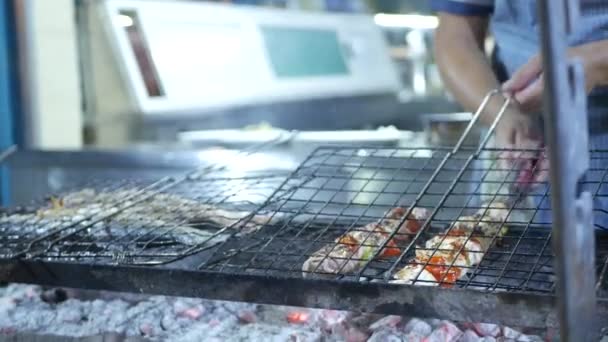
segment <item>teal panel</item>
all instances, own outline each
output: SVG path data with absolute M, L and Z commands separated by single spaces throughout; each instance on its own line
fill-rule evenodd
M 5 149 L 15 143 L 16 138 L 14 133 L 15 129 L 15 113 L 13 99 L 16 94 L 14 84 L 15 86 L 16 69 L 13 58 L 14 34 L 11 1 L 2 1 L 0 4 L 0 151 Z M 8 166 L 0 165 L 0 205 L 8 205 L 10 198 L 10 178 Z
M 291 28 L 272 26 L 262 26 L 262 33 L 269 58 L 275 75 L 280 78 L 312 77 L 317 76 L 345 75 L 349 73 L 336 32 L 331 30 L 300 28 Z

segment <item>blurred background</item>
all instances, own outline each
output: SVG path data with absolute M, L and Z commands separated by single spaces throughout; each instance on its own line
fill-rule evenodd
M 237 0 L 230 1 L 174 0 L 9 0 L 0 2 L 0 158 L 9 146 L 19 146 L 7 167 L 0 167 L 0 202 L 4 204 L 22 202 L 38 194 L 58 191 L 67 182 L 93 175 L 108 175 L 107 169 L 121 165 L 136 168 L 127 173 L 140 175 L 154 167 L 184 167 L 227 161 L 231 155 L 253 145 L 290 137 L 287 143 L 273 144 L 273 150 L 254 164 L 233 166 L 240 171 L 250 168 L 293 170 L 317 146 L 331 144 L 354 146 L 430 147 L 453 144 L 470 118 L 470 113 L 463 113 L 443 87 L 433 56 L 433 33 L 439 22 L 426 0 Z M 468 142 L 476 143 L 479 134 L 474 129 Z
M 438 23 L 426 0 L 252 0 L 214 1 L 135 0 L 26 0 L 14 2 L 15 24 L 19 57 L 19 116 L 13 120 L 20 145 L 35 149 L 120 148 L 139 146 L 164 146 L 203 145 L 219 139 L 229 141 L 234 130 L 247 130 L 251 139 L 262 139 L 251 132 L 287 130 L 312 131 L 376 130 L 381 127 L 411 132 L 426 132 L 428 137 L 438 139 L 468 118 L 444 91 L 433 57 L 433 32 Z M 243 140 L 245 136 L 237 134 L 231 138 Z

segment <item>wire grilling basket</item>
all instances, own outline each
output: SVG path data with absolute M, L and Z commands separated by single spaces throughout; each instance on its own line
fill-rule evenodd
M 52 196 L 32 207 L 10 209 L 3 216 L 0 211 L 0 258 L 10 259 L 17 258 L 75 261 L 96 261 L 104 263 L 146 265 L 162 264 L 177 260 L 214 245 L 230 236 L 255 230 L 265 223 L 255 218 L 244 226 L 239 224 L 267 199 L 281 183 L 285 176 L 280 174 L 265 174 L 243 175 L 228 171 L 226 166 L 212 164 L 187 173 L 150 182 L 125 181 L 108 183 L 102 180 L 94 180 L 75 190 Z M 264 146 L 281 142 L 286 137 L 279 137 L 276 141 L 272 141 L 235 155 L 234 161 L 245 162 Z
M 34 211 L 26 209 L 0 219 L 0 256 L 11 258 L 17 257 L 74 260 L 94 260 L 102 262 L 136 264 L 160 264 L 176 260 L 211 246 L 234 234 L 256 230 L 264 223 L 256 218 L 244 225 L 239 224 L 275 190 L 285 177 L 280 175 L 266 175 L 235 177 L 217 175 L 203 178 L 167 178 L 151 184 L 130 183 L 118 185 L 90 187 L 49 198 L 44 208 Z
M 494 91 L 486 97 L 455 148 L 363 148 L 323 147 L 316 150 L 288 177 L 276 175 L 231 176 L 221 170 L 202 170 L 148 184 L 118 184 L 94 187 L 54 197 L 36 212 L 10 213 L 0 218 L 0 258 L 114 265 L 162 265 L 195 256 L 191 269 L 219 274 L 287 277 L 291 279 L 325 279 L 363 283 L 429 285 L 496 292 L 507 291 L 550 293 L 554 291 L 553 255 L 551 251 L 550 194 L 547 186 L 523 198 L 513 190 L 518 170 L 503 158 L 503 150 L 488 147 L 491 135 L 510 102 L 507 98 L 479 148 L 462 147 L 463 142 L 491 98 L 501 93 Z M 591 168 L 585 182 L 599 201 L 608 195 L 605 185 L 606 170 Z M 598 232 L 598 289 L 602 294 L 608 265 L 608 241 Z M 596 207 L 596 228 L 604 228 L 602 218 L 607 211 Z M 592 160 L 608 159 L 608 151 L 591 151 Z M 516 151 L 519 158 L 534 158 L 538 151 L 529 151 Z

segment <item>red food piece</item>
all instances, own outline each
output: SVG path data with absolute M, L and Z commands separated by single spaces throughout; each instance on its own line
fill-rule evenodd
M 422 215 L 415 215 L 414 210 L 417 208 L 415 208 L 399 228 L 397 234 L 393 237 L 398 240 L 405 240 L 409 239 L 411 235 L 415 234 L 422 228 L 422 224 L 424 220 L 428 217 L 428 213 L 425 209 Z M 391 210 L 389 217 L 395 219 L 401 219 L 407 210 L 403 208 L 399 207 Z
M 380 257 L 385 258 L 396 257 L 400 255 L 402 251 L 398 248 L 397 243 L 392 239 L 387 241 L 386 246 L 382 251 Z
M 462 272 L 460 268 L 456 267 L 449 267 L 449 263 L 444 257 L 438 256 L 434 256 L 429 259 L 428 265 L 425 268 L 428 272 L 432 274 L 437 281 L 437 282 L 441 282 L 441 286 L 446 287 L 451 287 L 459 278 Z

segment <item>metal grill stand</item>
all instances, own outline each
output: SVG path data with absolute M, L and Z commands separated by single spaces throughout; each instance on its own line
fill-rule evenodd
M 589 341 L 596 337 L 595 292 L 595 246 L 591 212 L 592 204 L 591 193 L 582 190 L 581 184 L 589 167 L 587 114 L 584 72 L 581 62 L 568 60 L 566 53 L 568 46 L 566 37 L 572 34 L 577 26 L 580 2 L 576 0 L 544 0 L 539 2 L 545 87 L 545 129 L 550 155 L 550 181 L 552 189 L 553 229 L 553 241 L 556 258 L 557 293 L 562 341 Z

